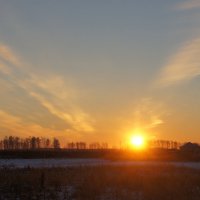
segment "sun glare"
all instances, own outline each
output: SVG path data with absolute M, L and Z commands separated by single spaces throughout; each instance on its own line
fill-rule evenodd
M 132 136 L 130 140 L 132 147 L 137 148 L 135 149 L 140 149 L 144 148 L 145 144 L 145 141 L 144 136 L 140 135 L 134 135 L 136 136 Z

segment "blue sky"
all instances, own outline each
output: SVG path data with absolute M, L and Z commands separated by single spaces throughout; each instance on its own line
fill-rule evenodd
M 126 1 L 86 1 L 20 0 L 16 1 L 12 0 L 6 1 L 1 0 L 0 5 L 0 84 L 1 89 L 0 114 L 3 121 L 0 132 L 2 136 L 10 134 L 26 136 L 30 135 L 55 136 L 65 140 L 107 141 L 114 144 L 125 141 L 127 136 L 135 131 L 140 131 L 150 137 L 180 140 L 199 140 L 198 132 L 200 131 L 199 118 L 199 87 L 200 61 L 199 57 L 200 42 L 199 17 L 200 1 L 196 0 L 180 1 L 175 0 L 171 1 L 162 0 Z

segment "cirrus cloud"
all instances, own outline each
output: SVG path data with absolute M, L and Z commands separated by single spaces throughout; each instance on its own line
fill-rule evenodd
M 0 44 L 0 45 L 0 58 L 4 60 L 5 61 L 10 63 L 16 67 L 21 67 L 23 65 L 21 59 L 11 50 L 12 49 L 7 46 L 8 45 Z
M 6 45 L 0 44 L 0 72 L 4 80 L 4 84 L 8 84 L 12 86 L 15 90 L 21 89 L 33 99 L 41 106 L 48 111 L 49 115 L 52 115 L 66 124 L 67 128 L 63 133 L 83 134 L 85 132 L 90 132 L 94 131 L 93 125 L 93 121 L 89 115 L 89 114 L 83 111 L 79 102 L 79 98 L 77 94 L 78 90 L 63 77 L 61 75 L 57 75 L 48 73 L 42 75 L 37 72 L 30 70 L 18 56 Z M 28 129 L 25 131 L 32 133 L 35 131 L 42 130 L 41 125 L 37 124 L 33 124 L 29 126 L 24 123 L 20 125 L 22 121 L 24 122 L 27 120 L 19 119 L 17 118 L 20 116 L 16 116 L 11 113 L 10 115 L 3 111 L 3 107 L 0 114 L 11 124 L 4 123 L 9 131 L 12 123 L 14 128 L 20 126 L 20 130 L 24 129 Z M 50 127 L 47 131 L 50 133 L 56 130 L 49 131 Z M 30 127 L 31 131 L 28 130 Z
M 188 10 L 196 8 L 200 8 L 200 1 L 198 0 L 188 0 L 183 2 L 182 2 L 178 4 L 177 4 L 175 8 L 179 10 Z
M 168 63 L 162 70 L 160 74 L 158 79 L 156 81 L 156 86 L 160 87 L 164 86 L 168 86 L 180 83 L 184 81 L 192 79 L 200 75 L 200 38 L 196 38 L 188 42 L 180 48 L 178 52 L 173 55 L 170 59 Z

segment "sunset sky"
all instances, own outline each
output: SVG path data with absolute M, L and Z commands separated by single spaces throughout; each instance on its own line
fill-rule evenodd
M 125 142 L 131 133 L 139 132 L 150 138 L 200 142 L 200 12 L 200 0 L 175 0 L 171 1 L 167 0 L 78 0 L 0 0 L 0 129 L 0 136 L 11 135 L 25 137 L 34 135 L 38 136 L 57 137 L 64 143 L 68 141 L 93 141 L 108 142 L 113 145 Z

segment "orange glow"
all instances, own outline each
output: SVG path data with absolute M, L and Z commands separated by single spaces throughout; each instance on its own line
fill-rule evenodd
M 143 149 L 145 146 L 145 140 L 144 136 L 140 135 L 133 135 L 135 136 L 131 136 L 130 141 L 132 147 L 136 149 Z

